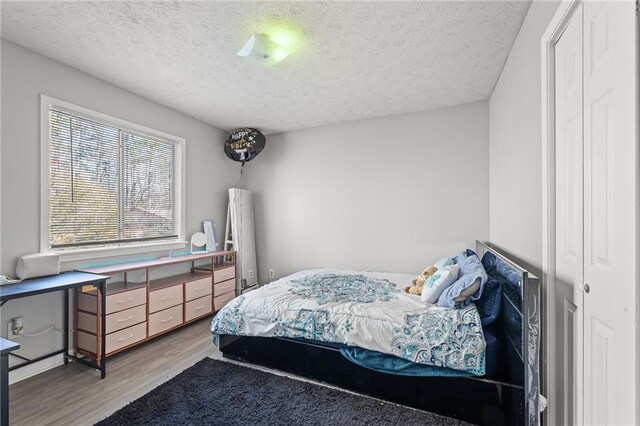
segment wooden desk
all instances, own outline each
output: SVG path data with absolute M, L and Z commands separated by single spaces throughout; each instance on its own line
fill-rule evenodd
M 0 426 L 9 426 L 9 400 L 8 393 L 9 389 L 8 380 L 8 356 L 10 352 L 19 349 L 20 345 L 0 337 Z
M 64 363 L 67 364 L 70 359 L 75 361 L 100 370 L 102 379 L 106 374 L 106 359 L 104 351 L 105 345 L 102 341 L 102 352 L 94 363 L 84 358 L 69 354 L 69 290 L 87 285 L 92 285 L 96 287 L 99 294 L 104 294 L 106 289 L 106 281 L 109 277 L 95 274 L 79 272 L 66 272 L 58 275 L 31 279 L 19 283 L 0 286 L 0 307 L 4 305 L 7 301 L 51 292 L 64 291 L 63 324 L 63 338 L 64 348 L 32 359 L 28 359 L 19 355 L 11 354 L 26 361 L 18 365 L 8 368 L 9 371 L 19 368 L 58 354 L 63 354 Z M 101 296 L 102 304 L 100 311 L 101 327 L 105 330 L 106 322 L 105 306 L 104 302 L 105 298 Z

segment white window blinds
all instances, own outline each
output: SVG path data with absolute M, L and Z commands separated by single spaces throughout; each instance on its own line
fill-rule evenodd
M 63 250 L 136 244 L 153 241 L 173 240 L 178 237 L 177 218 L 180 208 L 175 202 L 180 199 L 176 195 L 176 172 L 179 168 L 176 143 L 136 132 L 86 117 L 68 110 L 51 106 L 49 112 L 49 242 L 52 250 Z

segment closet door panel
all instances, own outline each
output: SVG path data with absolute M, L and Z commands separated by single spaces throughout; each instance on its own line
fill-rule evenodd
M 636 216 L 635 208 L 637 183 L 636 174 L 637 150 L 636 122 L 637 118 L 636 97 L 637 92 L 636 79 L 635 5 L 631 2 L 596 1 L 584 3 L 584 121 L 584 190 L 585 250 L 584 281 L 589 290 L 584 299 L 584 423 L 593 425 L 610 424 L 636 424 L 636 375 L 637 371 L 635 314 L 636 310 Z
M 582 8 L 578 6 L 567 28 L 556 44 L 555 55 L 556 150 L 555 154 L 556 196 L 556 272 L 555 314 L 558 324 L 555 343 L 556 361 L 559 374 L 557 380 L 556 397 L 563 403 L 556 404 L 556 424 L 573 424 L 581 422 L 579 400 L 581 385 L 582 301 L 583 295 L 580 288 L 583 278 L 583 115 L 582 81 L 583 71 Z

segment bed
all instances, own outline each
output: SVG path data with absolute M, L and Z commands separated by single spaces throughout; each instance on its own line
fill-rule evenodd
M 491 324 L 483 325 L 486 316 L 480 316 L 486 301 L 482 299 L 457 309 L 445 308 L 421 302 L 419 297 L 407 294 L 402 290 L 414 276 L 388 273 L 326 270 L 302 271 L 234 299 L 217 314 L 212 323 L 214 340 L 225 357 L 290 372 L 382 399 L 434 412 L 478 424 L 538 424 L 538 349 L 539 343 L 538 280 L 498 251 L 478 241 L 476 247 L 477 255 L 487 261 L 487 272 L 501 284 L 497 294 L 500 313 Z

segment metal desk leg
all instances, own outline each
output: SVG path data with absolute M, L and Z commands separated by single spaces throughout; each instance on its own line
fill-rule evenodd
M 8 396 L 9 389 L 8 380 L 9 382 L 8 359 L 8 354 L 5 353 L 0 356 L 0 420 L 0 426 L 9 426 L 9 394 Z
M 68 357 L 69 349 L 69 289 L 64 290 L 63 324 L 64 335 L 63 337 L 64 345 L 64 351 L 63 358 L 64 364 L 67 364 L 69 361 Z
M 99 286 L 101 297 L 100 296 L 101 310 L 101 329 L 100 362 L 101 379 L 104 379 L 106 375 L 106 281 L 103 281 Z

